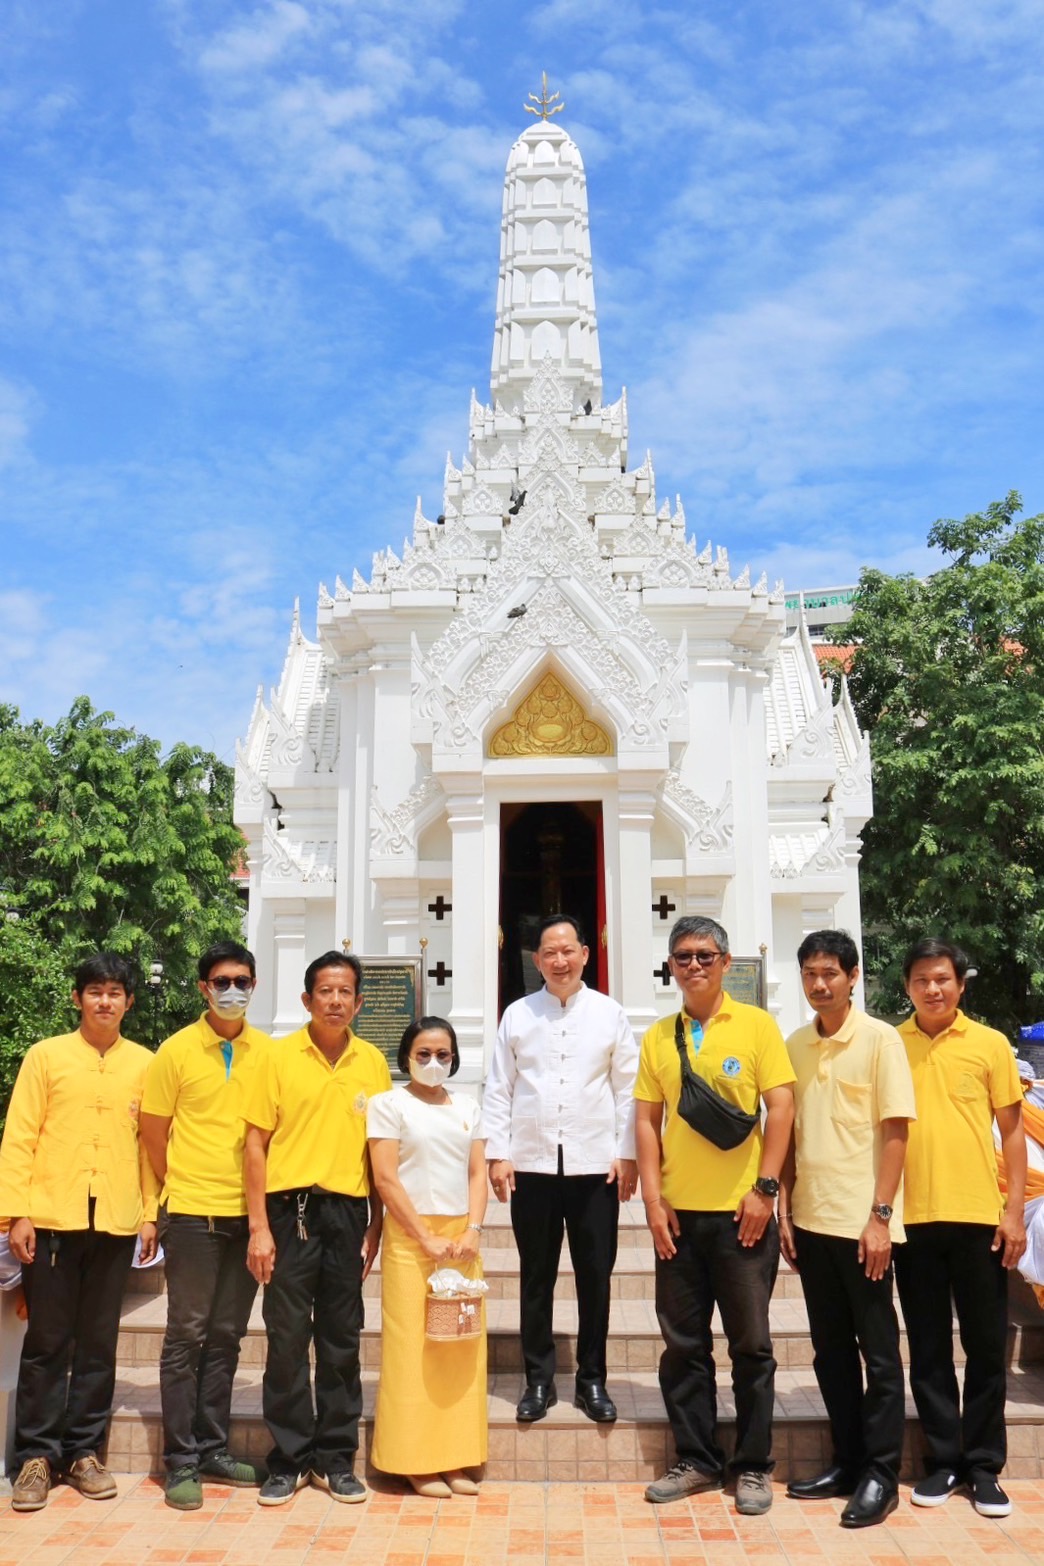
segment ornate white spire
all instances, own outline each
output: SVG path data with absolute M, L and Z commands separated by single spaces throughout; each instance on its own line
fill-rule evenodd
M 559 125 L 543 118 L 526 129 L 512 147 L 507 164 L 503 202 L 499 287 L 491 373 L 491 398 L 508 408 L 521 401 L 526 388 L 549 357 L 554 368 L 575 393 L 574 406 L 580 409 L 588 399 L 597 407 L 601 401 L 601 369 L 592 274 L 585 172 L 578 147 Z

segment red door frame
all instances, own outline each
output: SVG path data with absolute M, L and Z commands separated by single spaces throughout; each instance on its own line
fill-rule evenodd
M 598 812 L 596 834 L 596 930 L 594 937 L 596 944 L 597 968 L 597 987 L 603 994 L 609 994 L 608 957 L 608 942 L 606 908 L 606 885 L 604 839 L 604 802 L 597 800 Z

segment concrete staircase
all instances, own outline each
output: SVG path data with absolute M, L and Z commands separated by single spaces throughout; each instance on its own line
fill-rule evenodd
M 518 1322 L 518 1261 L 506 1209 L 492 1201 L 485 1227 L 483 1257 L 490 1288 L 487 1304 L 490 1438 L 488 1476 L 495 1479 L 630 1481 L 654 1478 L 674 1457 L 656 1375 L 662 1343 L 654 1313 L 654 1255 L 639 1202 L 629 1203 L 622 1214 L 619 1255 L 614 1276 L 608 1356 L 610 1390 L 621 1416 L 614 1426 L 595 1426 L 572 1406 L 576 1313 L 573 1278 L 565 1248 L 556 1301 L 560 1401 L 545 1420 L 530 1426 L 518 1426 L 513 1414 L 522 1383 Z M 132 1275 L 134 1288 L 125 1298 L 119 1348 L 115 1409 L 108 1451 L 109 1464 L 120 1472 L 160 1471 L 161 1444 L 158 1363 L 165 1322 L 163 1266 Z M 777 1362 L 775 1448 L 778 1478 L 810 1475 L 830 1459 L 828 1428 L 812 1369 L 812 1354 L 799 1279 L 782 1264 L 771 1309 Z M 1009 1477 L 1038 1478 L 1044 1474 L 1044 1315 L 1018 1276 L 1013 1278 L 1009 1351 Z M 235 1451 L 263 1458 L 270 1442 L 261 1417 L 261 1380 L 266 1344 L 258 1296 L 236 1381 L 232 1445 Z M 366 1320 L 362 1344 L 364 1391 L 363 1447 L 367 1452 L 380 1358 L 379 1266 L 365 1285 Z M 727 1351 L 719 1331 L 716 1337 L 720 1413 L 728 1445 L 733 1411 Z M 909 1475 L 919 1472 L 920 1438 L 912 1403 L 908 1401 L 905 1467 Z

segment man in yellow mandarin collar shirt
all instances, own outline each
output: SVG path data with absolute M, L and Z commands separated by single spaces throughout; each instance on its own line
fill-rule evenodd
M 71 997 L 82 1018 L 77 1032 L 35 1043 L 25 1056 L 12 1093 L 0 1154 L 0 1214 L 10 1221 L 10 1247 L 22 1267 L 28 1317 L 16 1392 L 14 1511 L 40 1510 L 58 1474 L 90 1499 L 108 1499 L 116 1494 L 115 1481 L 98 1461 L 110 1416 L 115 1379 L 115 1358 L 124 1285 L 139 1235 L 143 1261 L 155 1255 L 158 1184 L 138 1138 L 138 1114 L 151 1052 L 121 1036 L 122 1021 L 133 1003 L 134 973 L 125 958 L 102 952 L 79 964 Z
M 902 1178 L 908 1123 L 915 1115 L 913 1088 L 902 1042 L 894 1029 L 855 1008 L 851 996 L 859 976 L 859 954 L 847 931 L 826 929 L 806 936 L 797 953 L 805 996 L 817 1017 L 791 1035 L 786 1043 L 797 1078 L 793 1159 L 789 1159 L 780 1201 L 781 1240 L 786 1257 L 799 1268 L 814 1351 L 814 1370 L 829 1418 L 834 1451 L 833 1466 L 811 1479 L 790 1481 L 787 1494 L 802 1500 L 849 1496 L 840 1524 L 853 1529 L 882 1522 L 895 1508 L 905 1417 L 904 1390 L 898 1324 L 892 1298 L 892 1246 L 902 1241 Z
M 896 1260 L 896 1276 L 908 1333 L 911 1385 L 927 1446 L 927 1475 L 914 1486 L 912 1500 L 923 1507 L 941 1506 L 962 1483 L 969 1487 L 976 1510 L 985 1516 L 1006 1517 L 1012 1505 L 997 1481 L 1006 1459 L 1007 1270 L 1016 1266 L 1025 1248 L 1024 1206 L 1027 1159 L 1020 1084 L 1013 1052 L 1005 1036 L 968 1018 L 960 1009 L 969 967 L 967 955 L 951 942 L 930 937 L 915 944 L 904 959 L 904 981 L 915 1012 L 899 1026 L 912 1071 L 918 1111 L 906 1159 L 906 1245 Z M 953 1311 L 966 1355 L 961 1410 L 953 1353 Z M 1007 1176 L 1007 1198 L 1001 1197 L 993 1139 L 994 1118 L 999 1128 Z
M 391 1089 L 390 1069 L 380 1051 L 353 1033 L 352 1024 L 363 1003 L 361 963 L 355 956 L 333 951 L 314 960 L 306 971 L 302 1001 L 311 1018 L 306 1027 L 272 1044 L 246 1102 L 246 1184 L 250 1232 L 248 1267 L 265 1288 L 263 1311 L 269 1342 L 263 1386 L 263 1413 L 274 1443 L 258 1501 L 267 1507 L 286 1503 L 308 1479 L 339 1502 L 363 1502 L 367 1491 L 353 1473 L 362 1403 L 358 1345 L 363 1317 L 362 1284 L 375 1259 L 380 1240 L 382 1209 L 371 1184 L 366 1128 L 368 1098 Z M 314 1413 L 308 1349 L 315 1345 Z
M 232 1458 L 228 1446 L 233 1380 L 257 1285 L 246 1265 L 248 1230 L 243 1163 L 245 1128 L 242 1112 L 248 1087 L 271 1040 L 244 1020 L 255 985 L 255 958 L 239 941 L 223 941 L 207 950 L 198 962 L 198 988 L 209 1008 L 198 1020 L 163 1042 L 151 1064 L 142 1105 L 141 1134 L 158 1178 L 164 1182 L 167 1319 L 159 1370 L 164 1433 L 165 1501 L 176 1510 L 193 1510 L 203 1506 L 202 1479 L 245 1487 L 261 1484 L 263 1474 L 251 1463 Z

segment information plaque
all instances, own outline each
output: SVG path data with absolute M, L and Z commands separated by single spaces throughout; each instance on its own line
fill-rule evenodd
M 757 1006 L 765 1009 L 767 1005 L 764 956 L 746 957 L 733 955 L 730 967 L 724 976 L 723 987 L 733 1000 Z
M 353 1025 L 353 1031 L 380 1049 L 385 1055 L 392 1072 L 396 1075 L 396 1055 L 401 1037 L 407 1025 L 424 1014 L 424 981 L 422 957 L 360 957 L 364 976 L 362 992 L 364 1003 Z

